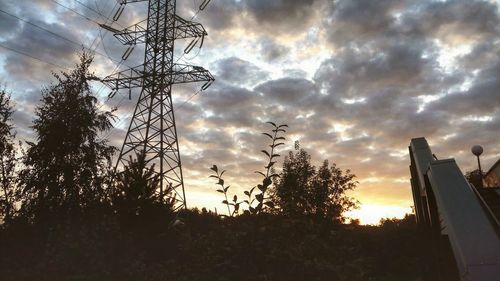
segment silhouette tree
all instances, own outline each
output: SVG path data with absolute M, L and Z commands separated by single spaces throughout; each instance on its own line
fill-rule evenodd
M 346 191 L 354 190 L 357 186 L 358 182 L 355 180 L 356 176 L 348 169 L 344 171 L 336 166 L 336 164 L 332 164 L 330 167 L 331 176 L 331 180 L 330 184 L 328 188 L 328 196 L 325 213 L 323 215 L 328 218 L 341 221 L 343 222 L 346 219 L 341 215 L 345 212 L 358 207 L 358 201 L 346 195 Z
M 277 179 L 275 194 L 275 203 L 280 206 L 281 210 L 288 215 L 308 214 L 310 210 L 309 203 L 309 192 L 311 188 L 312 181 L 315 175 L 315 168 L 311 163 L 311 157 L 303 148 L 294 153 L 290 151 L 288 156 L 286 156 L 283 165 L 283 169 L 278 180 Z
M 17 161 L 16 161 L 14 145 L 13 145 L 15 136 L 13 132 L 13 126 L 11 123 L 11 118 L 13 113 L 13 109 L 10 102 L 10 95 L 5 90 L 1 90 L 0 93 L 0 183 L 1 187 L 0 206 L 0 221 L 9 222 L 14 215 L 17 189 L 16 188 L 16 177 L 15 170 Z
M 165 206 L 170 210 L 173 206 L 174 198 L 168 198 L 164 201 L 158 191 L 160 178 L 154 169 L 154 165 L 148 168 L 147 167 L 144 154 L 139 154 L 135 160 L 130 157 L 129 165 L 118 175 L 116 187 L 112 195 L 112 203 L 118 213 L 126 217 L 142 215 L 146 214 L 160 206 Z M 171 192 L 167 191 L 168 196 Z
M 315 176 L 312 181 L 312 188 L 310 193 L 311 211 L 315 214 L 319 216 L 325 216 L 328 206 L 329 189 L 332 184 L 332 174 L 327 160 L 325 160 L 322 165 L 318 170 Z
M 481 175 L 479 169 L 474 169 L 476 170 L 468 171 L 464 174 L 466 175 L 464 175 L 468 182 L 472 184 L 477 188 L 479 188 L 483 187 L 483 179 L 485 175 L 486 174 Z
M 326 159 L 318 170 L 311 164 L 311 157 L 304 149 L 300 149 L 296 153 L 290 152 L 283 164 L 283 170 L 277 183 L 273 196 L 276 204 L 279 205 L 283 213 L 287 215 L 314 215 L 318 217 L 339 221 L 344 221 L 342 214 L 347 211 L 357 206 L 357 202 L 346 195 L 347 191 L 354 189 L 357 185 L 354 174 L 351 174 L 350 170 L 343 171 L 334 164 L 330 166 Z
M 87 80 L 92 74 L 88 71 L 94 57 L 87 53 L 83 53 L 80 57 L 80 62 L 73 71 L 59 75 L 53 74 L 58 82 L 43 90 L 42 95 L 42 104 L 36 108 L 36 118 L 32 127 L 37 135 L 37 143 L 28 143 L 29 147 L 23 162 L 26 168 L 20 173 L 20 179 L 23 186 L 23 212 L 30 217 L 38 215 L 57 212 L 61 214 L 76 214 L 82 209 L 96 203 L 103 198 L 104 188 L 102 184 L 107 165 L 109 165 L 114 148 L 107 145 L 107 141 L 98 139 L 98 134 L 111 129 L 112 112 L 101 112 L 97 106 L 97 100 L 92 94 Z

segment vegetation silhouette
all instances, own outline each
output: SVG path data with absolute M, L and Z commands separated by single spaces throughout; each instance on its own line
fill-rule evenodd
M 464 175 L 468 182 L 472 184 L 477 188 L 482 188 L 483 186 L 483 179 L 485 175 L 484 171 L 481 175 L 481 171 L 478 169 L 474 169 L 476 170 L 468 171 L 464 174 L 466 175 Z
M 12 116 L 14 112 L 11 103 L 9 94 L 4 89 L 0 91 L 0 173 L 1 179 L 0 184 L 2 193 L 0 199 L 0 220 L 9 223 L 12 219 L 16 211 L 16 206 L 15 205 L 17 193 L 16 182 L 16 175 L 15 171 L 17 166 L 16 151 L 14 147 L 14 142 L 15 134 L 13 133 Z
M 97 99 L 92 95 L 88 81 L 88 77 L 93 75 L 88 71 L 93 58 L 87 53 L 83 53 L 80 58 L 80 62 L 71 73 L 54 74 L 57 83 L 46 88 L 42 93 L 42 102 L 36 109 L 36 117 L 32 127 L 37 139 L 36 143 L 28 142 L 29 147 L 23 161 L 24 168 L 20 173 L 19 178 L 23 196 L 21 211 L 26 218 L 45 221 L 59 215 L 77 216 L 86 208 L 92 208 L 104 198 L 105 190 L 103 183 L 109 169 L 114 148 L 108 145 L 106 140 L 98 140 L 98 134 L 107 131 L 112 127 L 111 122 L 114 117 L 111 112 L 100 112 L 97 106 Z
M 224 172 L 214 165 L 212 170 L 228 206 L 228 216 L 221 216 L 202 208 L 173 212 L 174 196 L 171 191 L 161 195 L 158 191 L 158 178 L 142 155 L 137 155 L 121 173 L 115 174 L 110 163 L 114 149 L 98 136 L 111 128 L 113 112 L 100 110 L 88 84 L 92 56 L 84 52 L 74 71 L 55 75 L 56 83 L 43 90 L 41 103 L 37 107 L 33 128 L 37 141 L 29 143 L 21 158 L 16 158 L 15 136 L 11 121 L 13 110 L 8 93 L 0 92 L 0 219 L 0 280 L 104 280 L 108 281 L 165 280 L 410 280 L 418 276 L 418 242 L 413 215 L 400 220 L 384 220 L 380 226 L 362 226 L 355 223 L 345 224 L 342 213 L 355 206 L 355 200 L 346 196 L 345 192 L 356 187 L 355 177 L 349 170 L 343 171 L 325 161 L 318 170 L 310 163 L 310 156 L 304 149 L 288 153 L 281 174 L 274 171 L 278 158 L 276 148 L 283 145 L 286 126 L 270 122 L 270 133 L 264 133 L 270 140 L 269 149 L 259 152 L 266 156 L 264 172 L 255 172 L 262 176 L 262 182 L 245 192 L 246 200 L 227 197 L 228 187 L 223 179 Z M 248 209 L 240 213 L 242 204 L 246 204 Z
M 303 149 L 298 149 L 295 153 L 291 152 L 285 158 L 282 171 L 276 185 L 273 198 L 277 206 L 280 206 L 280 211 L 285 214 L 293 216 L 300 215 L 311 215 L 317 217 L 341 222 L 345 221 L 344 213 L 358 206 L 358 201 L 346 195 L 347 191 L 355 189 L 358 183 L 355 179 L 355 175 L 350 172 L 350 170 L 343 171 L 334 164 L 330 166 L 328 160 L 324 160 L 322 166 L 318 169 L 311 164 L 311 157 L 309 153 Z
M 284 144 L 285 137 L 281 135 L 286 132 L 288 125 L 284 124 L 277 125 L 273 122 L 266 122 L 272 126 L 270 133 L 261 133 L 271 139 L 270 150 L 260 150 L 267 158 L 267 163 L 264 167 L 266 172 L 256 171 L 254 172 L 263 176 L 262 183 L 257 185 L 244 192 L 248 199 L 238 202 L 238 196 L 234 194 L 232 202 L 228 202 L 227 192 L 230 186 L 224 186 L 225 182 L 223 178 L 224 170 L 219 173 L 218 165 L 214 165 L 210 168 L 215 174 L 209 176 L 218 180 L 217 184 L 221 187 L 216 191 L 224 194 L 225 198 L 222 203 L 228 206 L 228 215 L 232 217 L 238 213 L 241 203 L 246 203 L 249 209 L 244 211 L 244 213 L 249 214 L 257 214 L 261 212 L 266 208 L 270 209 L 272 211 L 274 208 L 274 203 L 266 193 L 272 184 L 275 178 L 280 176 L 274 172 L 274 166 L 277 162 L 276 161 L 280 155 L 276 153 L 276 148 Z M 229 210 L 231 205 L 233 207 L 233 211 Z M 255 194 L 256 187 L 258 191 Z

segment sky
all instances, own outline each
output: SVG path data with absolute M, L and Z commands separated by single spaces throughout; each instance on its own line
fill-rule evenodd
M 412 137 L 426 137 L 437 158 L 455 158 L 463 172 L 475 169 L 477 163 L 469 148 L 475 144 L 483 145 L 482 166 L 487 170 L 500 156 L 500 59 L 500 32 L 499 1 L 361 0 L 212 0 L 204 10 L 197 12 L 202 0 L 177 0 L 177 14 L 203 24 L 208 33 L 202 48 L 182 56 L 189 40 L 177 40 L 175 60 L 180 63 L 199 65 L 211 71 L 217 81 L 207 90 L 197 94 L 202 84 L 187 84 L 174 87 L 173 95 L 188 206 L 223 210 L 222 199 L 209 175 L 213 163 L 226 170 L 225 179 L 231 186 L 229 193 L 241 195 L 261 180 L 254 171 L 264 169 L 265 156 L 259 151 L 267 146 L 267 138 L 260 133 L 270 129 L 266 122 L 286 123 L 289 127 L 281 154 L 286 156 L 296 141 L 311 154 L 313 163 L 318 167 L 324 159 L 356 174 L 359 186 L 349 194 L 361 202 L 361 208 L 348 214 L 366 224 L 377 223 L 382 217 L 400 217 L 411 210 L 412 202 L 410 185 L 408 145 Z M 143 47 L 138 46 L 127 60 L 119 63 L 126 49 L 111 33 L 99 28 L 97 23 L 107 23 L 118 30 L 146 19 L 147 3 L 129 3 L 116 23 L 106 19 L 113 16 L 117 6 L 115 0 L 0 0 L 0 82 L 12 95 L 15 105 L 14 122 L 19 139 L 35 138 L 30 127 L 43 89 L 55 80 L 51 74 L 73 68 L 83 47 L 96 50 L 92 71 L 100 78 L 143 62 Z M 119 148 L 123 141 L 138 94 L 134 93 L 131 101 L 125 91 L 108 100 L 109 89 L 96 82 L 92 84 L 102 110 L 118 107 L 114 130 L 102 135 Z

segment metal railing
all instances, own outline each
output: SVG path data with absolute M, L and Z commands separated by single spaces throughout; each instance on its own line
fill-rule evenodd
M 482 204 L 460 170 L 454 159 L 435 160 L 428 144 L 425 138 L 412 139 L 409 147 L 411 162 L 410 166 L 412 189 L 418 224 L 427 241 L 440 241 L 440 245 L 447 245 L 452 254 L 455 267 L 447 272 L 438 264 L 431 265 L 435 270 L 433 280 L 449 280 L 452 275 L 455 279 L 465 281 L 483 281 L 500 280 L 500 240 L 495 226 L 490 219 L 487 211 L 483 208 Z M 440 263 L 439 258 L 429 257 L 428 262 Z M 429 256 L 436 245 L 429 242 Z

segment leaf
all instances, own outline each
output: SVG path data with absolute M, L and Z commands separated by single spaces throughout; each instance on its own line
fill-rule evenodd
M 265 205 L 271 208 L 274 208 L 275 205 L 274 204 L 272 201 L 268 201 L 264 203 Z
M 258 194 L 255 196 L 258 202 L 262 202 L 263 200 L 263 194 Z
M 217 192 L 224 193 L 224 191 L 220 189 L 218 189 Z
M 219 176 L 219 177 L 223 177 L 222 176 L 225 172 L 227 170 L 223 170 Z
M 228 190 L 230 186 L 226 186 L 228 187 L 224 188 L 224 192 L 228 192 L 226 191 Z
M 263 185 L 259 184 L 257 186 L 259 190 L 264 191 L 265 189 Z
M 233 202 L 237 202 L 237 195 L 234 195 L 233 200 Z
M 239 210 L 240 204 L 238 203 L 234 205 L 234 211 L 237 212 Z
M 278 143 L 273 146 L 276 147 L 277 147 L 281 145 L 284 145 L 284 143 Z
M 280 154 L 273 154 L 271 157 L 271 158 L 280 157 Z
M 269 122 L 265 122 L 274 126 L 274 127 L 278 127 L 277 126 L 274 122 L 268 121 Z
M 279 177 L 281 176 L 278 174 L 273 174 L 269 176 L 270 178 Z
M 244 200 L 243 202 L 247 204 L 250 204 L 248 200 Z
M 263 186 L 267 188 L 268 186 L 272 184 L 272 180 L 269 178 L 265 178 L 263 181 Z
M 287 128 L 290 127 L 286 124 L 282 124 L 278 126 L 278 128 L 287 127 Z
M 214 171 L 216 173 L 218 173 L 218 169 L 216 165 L 213 165 L 210 169 Z
M 258 211 L 260 211 L 262 208 L 263 204 L 261 203 L 259 203 L 256 207 L 255 209 Z
M 219 177 L 215 175 L 211 175 L 208 177 L 213 178 L 217 178 L 218 180 Z
M 286 132 L 286 130 L 282 129 L 277 129 L 276 132 Z
M 222 186 L 224 185 L 224 180 L 220 178 L 219 177 L 219 181 L 218 184 Z
M 268 156 L 269 158 L 270 156 L 270 154 L 265 150 L 261 150 L 261 152 L 262 152 Z
M 250 189 L 250 194 L 252 194 L 255 188 L 255 186 Z
M 272 161 L 274 162 L 271 162 L 264 168 L 268 169 L 272 167 L 276 162 Z
M 278 137 L 274 140 L 286 140 L 286 138 L 284 137 Z
M 254 172 L 260 174 L 265 177 L 267 176 L 262 172 L 258 171 L 257 171 Z
M 272 135 L 271 135 L 268 133 L 262 133 L 262 134 L 267 136 L 272 139 L 273 139 Z
M 244 191 L 244 194 L 248 196 L 250 196 L 250 195 L 249 191 Z
M 228 201 L 227 200 L 223 200 L 222 203 L 228 205 L 229 205 Z

